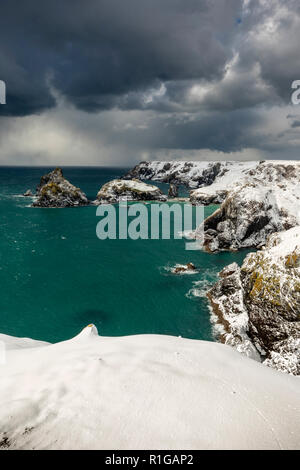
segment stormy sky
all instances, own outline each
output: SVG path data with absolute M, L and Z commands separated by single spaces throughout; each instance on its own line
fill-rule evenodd
M 1 0 L 0 29 L 0 79 L 5 81 L 7 90 L 6 105 L 0 105 L 0 165 L 113 165 L 130 166 L 141 160 L 170 159 L 198 160 L 299 159 L 300 138 L 300 106 L 291 104 L 292 82 L 300 79 L 300 4 L 297 0 L 23 0 Z

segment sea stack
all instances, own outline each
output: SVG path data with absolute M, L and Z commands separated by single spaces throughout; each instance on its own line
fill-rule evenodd
M 63 173 L 61 168 L 55 168 L 53 171 L 41 177 L 41 179 L 36 191 L 37 199 L 33 204 L 34 207 L 50 207 L 54 208 L 73 207 L 88 205 L 88 200 L 85 194 L 78 188 L 71 184 L 68 180 L 64 178 Z
M 166 201 L 166 197 L 158 187 L 144 183 L 136 179 L 128 180 L 124 180 L 116 179 L 104 184 L 99 191 L 97 195 L 96 204 L 115 203 L 123 201 Z
M 178 186 L 176 184 L 172 184 L 172 182 L 169 187 L 168 196 L 170 198 L 174 198 L 178 197 Z

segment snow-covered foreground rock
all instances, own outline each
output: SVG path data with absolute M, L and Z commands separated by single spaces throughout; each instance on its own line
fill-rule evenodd
M 10 346 L 7 352 L 6 364 L 0 366 L 0 448 L 5 449 L 295 449 L 300 447 L 300 382 L 298 378 L 279 373 L 238 353 L 234 349 L 221 344 L 164 336 L 147 335 L 109 338 L 99 337 L 95 328 L 91 324 L 72 340 L 52 345 L 30 342 L 1 335 L 1 339 Z
M 165 201 L 168 199 L 161 191 L 157 186 L 147 184 L 143 182 L 136 180 L 112 180 L 102 186 L 97 195 L 97 199 L 93 202 L 97 204 L 116 203 L 123 201 L 148 201 L 152 200 Z
M 236 250 L 242 248 L 259 247 L 264 245 L 268 236 L 273 233 L 283 231 L 300 224 L 300 163 L 265 162 L 259 164 L 256 168 L 246 172 L 243 180 L 231 184 L 226 190 L 227 196 L 225 200 L 217 210 L 204 221 L 205 240 L 204 244 L 206 249 L 212 252 L 225 249 Z M 199 203 L 208 196 L 201 190 L 194 191 L 191 195 L 191 200 L 197 196 Z M 213 193 L 214 185 L 204 189 L 210 191 L 210 197 Z M 203 229 L 202 225 L 199 230 Z
M 300 375 L 300 226 L 287 231 L 272 235 L 269 239 L 265 249 L 249 254 L 245 259 L 241 268 L 235 263 L 228 266 L 220 273 L 221 279 L 208 293 L 213 310 L 223 328 L 221 340 L 249 356 L 259 360 L 262 359 L 266 365 L 291 374 Z

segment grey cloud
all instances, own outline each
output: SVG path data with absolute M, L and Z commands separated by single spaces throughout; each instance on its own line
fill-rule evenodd
M 84 2 L 77 0 L 42 2 L 35 0 L 20 2 L 16 0 L 4 0 L 1 7 L 0 30 L 0 68 L 8 85 L 9 95 L 6 113 L 18 115 L 28 114 L 55 105 L 46 77 L 51 73 L 54 86 L 78 107 L 89 112 L 109 108 L 125 102 L 121 97 L 127 93 L 145 90 L 159 81 L 171 81 L 197 79 L 214 79 L 221 76 L 225 65 L 232 55 L 231 44 L 234 33 L 235 19 L 241 8 L 241 0 L 184 0 L 154 0 L 148 1 L 140 0 L 88 0 Z
M 297 153 L 299 118 L 290 110 L 291 82 L 300 78 L 300 56 L 298 51 L 300 38 L 300 6 L 296 0 L 168 0 L 54 0 L 42 2 L 37 0 L 2 0 L 0 23 L 0 78 L 7 83 L 7 105 L 0 107 L 0 149 L 3 155 L 23 155 L 16 139 L 6 137 L 24 128 L 22 143 L 30 140 L 31 126 L 40 128 L 40 138 L 35 134 L 32 146 L 27 146 L 26 157 L 32 156 L 34 162 L 47 157 L 42 155 L 63 155 L 71 145 L 76 163 L 80 162 L 80 153 L 92 152 L 91 162 L 108 161 L 111 155 L 116 162 L 118 152 L 123 152 L 124 161 L 137 160 L 144 152 L 153 159 L 163 151 L 188 155 L 192 152 L 207 149 L 211 152 L 239 153 L 249 149 L 286 158 Z M 46 123 L 56 137 L 57 142 L 50 141 Z M 72 141 L 76 141 L 78 151 L 72 145 Z

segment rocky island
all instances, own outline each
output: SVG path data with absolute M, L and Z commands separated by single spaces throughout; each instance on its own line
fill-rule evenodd
M 96 204 L 104 204 L 117 203 L 123 201 L 165 201 L 168 199 L 157 186 L 147 184 L 136 179 L 130 180 L 120 180 L 116 179 L 104 184 L 98 192 L 96 201 L 93 202 Z
M 65 207 L 75 207 L 87 205 L 89 201 L 84 193 L 78 188 L 71 184 L 68 180 L 64 178 L 63 173 L 61 168 L 56 168 L 51 172 L 43 176 L 42 177 L 36 191 L 37 198 L 32 207 L 62 208 Z

